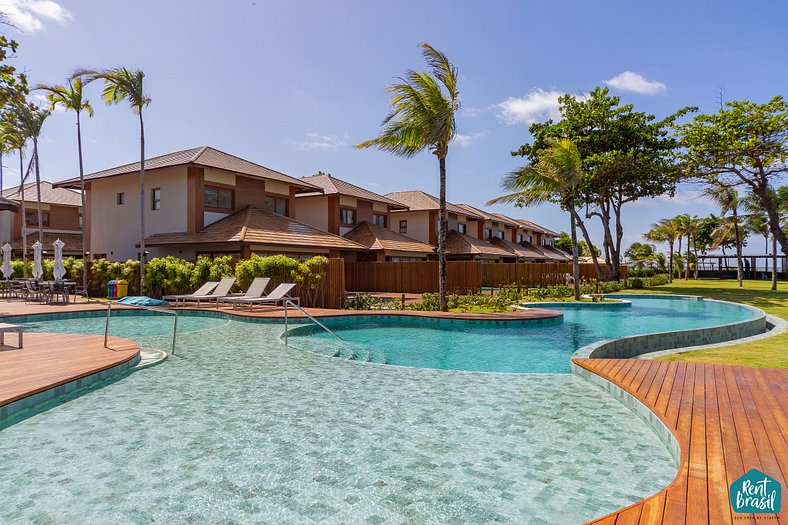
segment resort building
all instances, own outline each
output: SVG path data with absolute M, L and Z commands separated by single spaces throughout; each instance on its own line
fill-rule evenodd
M 65 243 L 64 254 L 71 255 L 80 255 L 82 248 L 82 240 L 81 227 L 82 223 L 81 196 L 79 192 L 64 188 L 54 187 L 51 182 L 41 181 L 41 191 L 43 238 L 44 251 L 52 251 L 52 243 L 59 238 Z M 36 184 L 34 182 L 4 190 L 2 196 L 18 205 L 16 211 L 6 209 L 0 212 L 0 244 L 10 243 L 15 253 L 21 253 L 23 247 L 22 236 L 22 221 L 25 221 L 28 251 L 38 239 L 38 221 Z M 22 193 L 24 193 L 24 213 L 21 209 Z
M 391 212 L 395 210 L 407 210 L 407 206 L 396 201 L 329 175 L 316 175 L 299 179 L 320 189 L 316 191 L 299 193 L 296 197 L 298 203 L 295 218 L 300 221 L 336 235 L 344 235 L 363 222 L 368 222 L 383 228 L 389 228 Z
M 477 231 L 474 237 L 488 241 L 494 238 L 505 239 L 516 243 L 516 233 L 519 226 L 517 222 L 511 219 L 506 218 L 499 214 L 492 214 L 480 209 L 467 204 L 460 204 L 457 206 L 469 213 L 482 217 L 482 220 L 476 222 Z
M 210 147 L 206 146 L 171 153 L 145 160 L 145 221 L 147 258 L 171 255 L 193 260 L 198 255 L 232 255 L 246 258 L 252 253 L 283 253 L 297 257 L 320 254 L 339 256 L 340 250 L 365 250 L 362 246 L 296 220 L 296 196 L 303 192 L 322 192 L 321 187 Z M 139 161 L 86 175 L 87 211 L 89 252 L 93 258 L 106 257 L 113 260 L 135 259 L 139 257 L 139 216 L 140 212 Z M 79 178 L 58 182 L 57 187 L 74 188 L 79 186 Z
M 438 223 L 440 204 L 439 199 L 422 191 L 416 190 L 412 191 L 394 192 L 386 194 L 387 197 L 403 204 L 407 209 L 402 211 L 398 210 L 392 210 L 390 229 L 395 232 L 434 246 L 438 244 Z M 474 237 L 478 236 L 478 228 L 477 223 L 482 220 L 482 216 L 474 212 L 469 211 L 457 205 L 447 202 L 448 231 L 454 231 Z
M 368 250 L 367 254 L 359 252 L 343 255 L 348 260 L 379 262 L 402 262 L 426 260 L 436 258 L 435 247 L 373 223 L 365 221 L 344 235 L 345 238 L 365 246 Z
M 452 230 L 447 234 L 446 245 L 447 260 L 479 260 L 483 262 L 517 262 L 518 257 L 513 251 L 486 241 Z

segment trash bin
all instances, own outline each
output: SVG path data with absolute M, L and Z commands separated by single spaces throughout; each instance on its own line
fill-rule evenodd
M 117 299 L 128 296 L 128 282 L 125 280 L 116 280 L 115 283 L 115 298 Z
M 107 294 L 107 298 L 110 299 L 114 299 L 116 296 L 117 287 L 116 286 L 116 280 L 110 280 L 107 284 L 108 291 Z

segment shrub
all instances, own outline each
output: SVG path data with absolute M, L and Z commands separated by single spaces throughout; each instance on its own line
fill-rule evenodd
M 300 287 L 300 299 L 308 306 L 323 306 L 327 283 L 325 277 L 328 264 L 328 258 L 321 256 L 315 256 L 299 263 L 297 268 L 291 272 L 292 281 Z
M 283 255 L 277 255 L 265 257 L 254 254 L 249 259 L 238 262 L 235 268 L 235 273 L 237 280 L 237 284 L 243 289 L 247 288 L 254 278 L 259 277 L 269 277 L 274 285 L 284 282 L 288 282 L 292 277 L 294 271 L 298 273 L 299 267 L 299 261 Z
M 410 310 L 433 311 L 437 311 L 440 309 L 439 294 L 437 293 L 423 293 L 421 302 L 414 303 L 406 307 Z
M 541 301 L 545 299 L 549 296 L 550 292 L 547 288 L 541 287 L 530 289 L 528 294 L 531 298 L 536 300 Z
M 638 278 L 632 278 L 629 283 L 631 288 L 634 289 L 643 289 L 644 287 L 644 283 L 642 279 Z
M 147 293 L 153 297 L 160 297 L 166 294 L 181 294 L 191 292 L 195 265 L 194 263 L 170 256 L 160 258 L 154 258 L 146 264 L 145 286 Z

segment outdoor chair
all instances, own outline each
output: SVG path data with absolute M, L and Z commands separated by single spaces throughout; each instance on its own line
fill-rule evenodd
M 294 302 L 295 304 L 299 304 L 299 297 L 290 297 L 289 293 L 295 286 L 295 284 L 289 283 L 282 283 L 277 287 L 268 295 L 264 297 L 254 298 L 229 298 L 228 300 L 233 303 L 233 308 L 236 309 L 239 304 L 249 304 L 250 308 L 252 312 L 254 304 L 271 304 L 276 305 L 281 302 L 289 300 Z
M 240 299 L 253 299 L 262 297 L 270 281 L 270 278 L 264 277 L 257 277 L 259 278 L 254 278 L 247 291 L 239 295 L 230 295 L 217 300 L 223 302 L 231 302 Z
M 219 282 L 213 281 L 209 281 L 195 291 L 191 294 L 167 295 L 162 298 L 163 300 L 174 301 L 176 308 L 179 301 L 192 299 L 196 297 L 204 297 L 211 293 L 218 286 Z
M 86 301 L 90 303 L 89 289 L 92 281 L 88 280 L 84 286 L 80 285 L 76 285 L 73 290 L 72 294 L 74 295 L 74 301 L 76 302 L 77 296 L 81 296 L 85 297 Z
M 24 282 L 24 286 L 23 290 L 24 298 L 26 304 L 30 302 L 45 302 L 46 298 L 46 294 L 37 283 L 29 280 Z

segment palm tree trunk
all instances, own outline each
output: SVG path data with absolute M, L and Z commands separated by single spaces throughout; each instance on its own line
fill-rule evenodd
M 690 234 L 687 234 L 687 248 L 685 266 L 685 280 L 689 281 L 690 277 L 690 257 L 691 253 L 690 238 Z
M 83 265 L 82 278 L 83 286 L 86 286 L 88 281 L 87 252 L 87 241 L 86 234 L 87 216 L 86 203 L 85 186 L 83 164 L 83 159 L 81 139 L 80 111 L 77 111 L 77 129 L 80 182 L 82 217 L 81 231 L 82 233 L 82 259 Z
M 577 236 L 577 225 L 576 212 L 572 201 L 570 213 L 571 227 L 570 227 L 572 243 L 573 287 L 574 299 L 580 301 L 579 264 L 579 250 Z
M 37 198 L 37 217 L 39 241 L 43 244 L 43 221 L 40 180 L 40 175 L 38 149 L 38 141 L 37 137 L 33 137 L 33 146 L 34 148 L 33 153 L 35 165 L 36 186 Z
M 669 242 L 669 283 L 673 283 L 673 258 L 674 244 L 673 242 Z
M 772 263 L 771 286 L 771 290 L 777 290 L 777 240 L 775 236 L 772 236 Z
M 447 294 L 446 255 L 447 216 L 446 203 L 446 164 L 444 155 L 439 155 L 440 186 L 439 193 L 440 206 L 439 215 L 438 247 L 439 263 L 439 298 L 441 311 L 448 311 Z
M 734 205 L 732 208 L 732 214 L 735 237 L 736 252 L 737 260 L 737 276 L 738 286 L 743 287 L 742 253 L 742 241 L 739 230 L 737 209 Z
M 21 217 L 22 251 L 23 267 L 23 277 L 27 277 L 27 242 L 26 217 L 24 187 L 25 181 L 23 161 L 23 149 L 21 146 L 19 149 L 20 173 L 20 185 L 21 207 L 20 211 Z
M 140 294 L 144 294 L 145 259 L 146 255 L 145 250 L 145 186 L 144 178 L 145 172 L 145 151 L 144 126 L 141 107 L 139 112 L 140 132 L 140 149 L 141 153 L 140 168 Z

